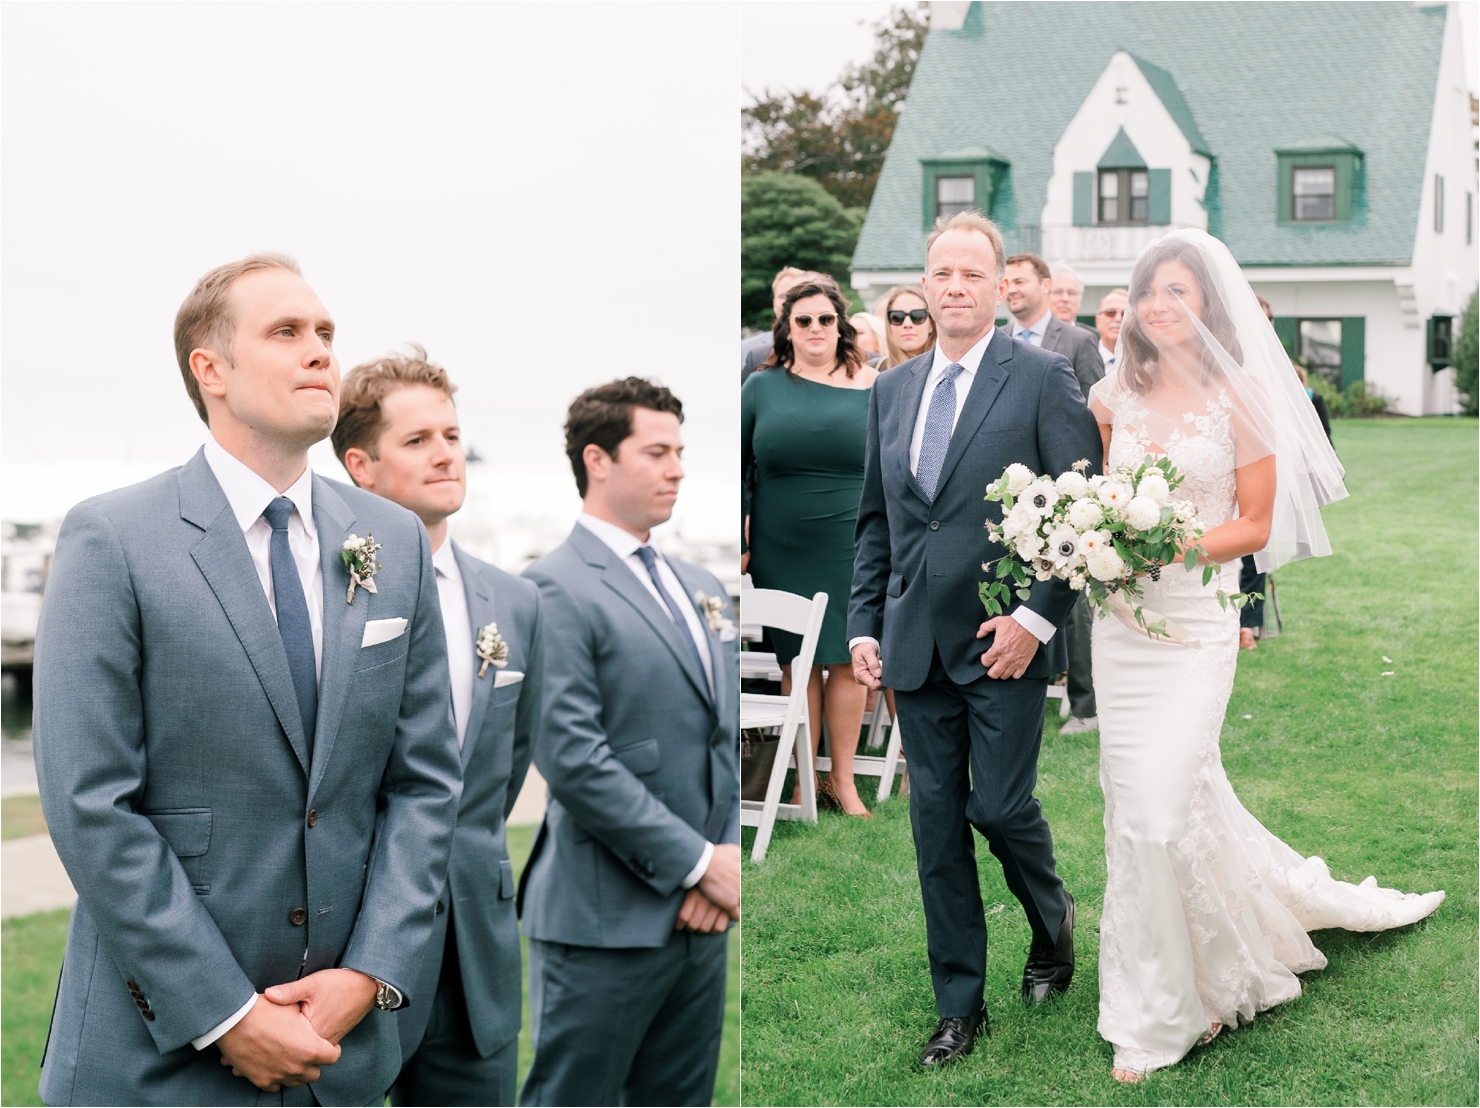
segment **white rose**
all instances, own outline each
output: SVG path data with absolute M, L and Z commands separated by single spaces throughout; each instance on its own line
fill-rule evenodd
M 1035 481 L 1023 491 L 1020 503 L 1040 517 L 1045 517 L 1051 514 L 1054 506 L 1060 498 L 1053 484 L 1043 478 Z
M 1118 481 L 1107 480 L 1099 489 L 1097 494 L 1100 501 L 1110 509 L 1123 512 L 1133 496 L 1133 491 L 1129 483 Z
M 1091 554 L 1109 547 L 1111 542 L 1109 535 L 1101 531 L 1092 530 L 1079 535 L 1079 553 L 1087 559 Z
M 1126 569 L 1126 565 L 1115 550 L 1108 543 L 1088 556 L 1085 564 L 1089 574 L 1098 580 L 1106 582 L 1120 580 Z
M 1015 505 L 1013 509 L 1004 516 L 1002 527 L 1004 534 L 1010 539 L 1016 539 L 1025 535 L 1036 532 L 1040 522 L 1039 516 L 1023 502 Z
M 1007 478 L 1007 491 L 1015 497 L 1035 481 L 1035 476 L 1031 470 L 1019 463 L 1014 463 L 1008 466 L 1005 474 Z
M 1160 521 L 1160 509 L 1157 503 L 1148 497 L 1137 495 L 1131 499 L 1126 507 L 1126 519 L 1130 526 L 1139 531 L 1148 531 L 1156 527 Z
M 1169 486 L 1162 472 L 1158 469 L 1150 469 L 1143 475 L 1136 489 L 1136 496 L 1149 498 L 1159 506 L 1164 506 L 1169 502 L 1171 494 Z
M 1069 471 L 1060 475 L 1055 482 L 1055 487 L 1060 494 L 1075 499 L 1079 499 L 1087 495 L 1089 488 L 1089 483 L 1080 473 Z
M 1044 548 L 1044 538 L 1035 531 L 1020 535 L 1014 542 L 1014 551 L 1020 557 L 1026 560 L 1030 560 L 1038 556 Z
M 1099 489 L 1108 479 L 1102 474 L 1096 474 L 1088 478 L 1088 484 L 1091 489 Z
M 1071 505 L 1068 514 L 1069 521 L 1076 530 L 1083 532 L 1097 527 L 1104 521 L 1104 513 L 1102 507 L 1094 499 L 1086 498 L 1078 500 Z

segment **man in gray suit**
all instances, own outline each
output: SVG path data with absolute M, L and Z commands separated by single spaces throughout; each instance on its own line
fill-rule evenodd
M 1022 981 L 1022 996 L 1038 1004 L 1067 988 L 1074 972 L 1074 902 L 1056 873 L 1051 832 L 1033 793 L 1049 675 L 1065 667 L 1060 628 L 1075 597 L 1065 581 L 1033 581 L 1029 598 L 1006 614 L 983 621 L 977 590 L 986 566 L 1008 552 L 988 542 L 982 523 L 997 507 L 983 502 L 982 490 L 1013 462 L 1055 476 L 1083 459 L 1097 472 L 1102 454 L 1099 434 L 1065 358 L 1009 338 L 992 325 L 998 298 L 1004 291 L 1002 236 L 987 218 L 971 210 L 939 222 L 928 240 L 924 292 L 940 337 L 936 348 L 878 377 L 870 401 L 848 630 L 856 680 L 870 688 L 892 688 L 908 746 L 911 786 L 910 813 L 927 929 L 928 953 L 939 1021 L 920 1058 L 928 1068 L 964 1057 L 987 1026 L 984 992 L 987 937 L 971 829 L 979 830 L 1002 865 L 1005 881 L 1025 911 L 1033 937 Z
M 449 538 L 447 519 L 462 507 L 466 489 L 466 469 L 453 385 L 443 369 L 426 361 L 425 351 L 416 346 L 409 356 L 388 356 L 356 368 L 346 377 L 332 443 L 356 485 L 412 510 L 427 527 L 440 596 L 464 781 L 445 894 L 437 903 L 437 917 L 415 992 L 427 1001 L 398 1013 L 403 1068 L 390 1094 L 395 1105 L 513 1105 L 516 1093 L 518 1038 L 522 1009 L 521 964 L 513 872 L 507 851 L 505 821 L 523 785 L 539 720 L 541 661 L 538 588 L 472 556 Z
M 207 273 L 182 305 L 174 330 L 180 372 L 211 437 L 185 466 L 74 507 L 61 528 L 38 636 L 35 664 L 35 751 L 44 809 L 54 843 L 78 892 L 39 1091 L 48 1104 L 377 1104 L 400 1066 L 395 1008 L 410 1000 L 445 874 L 461 779 L 447 692 L 448 671 L 428 537 L 415 517 L 392 503 L 311 473 L 306 451 L 335 425 L 339 381 L 332 321 L 289 257 L 261 254 Z
M 651 530 L 670 518 L 682 476 L 681 404 L 668 390 L 632 377 L 584 392 L 571 406 L 565 442 L 585 508 L 566 543 L 525 571 L 540 586 L 547 647 L 544 716 L 534 759 L 549 785 L 549 805 L 521 883 L 520 903 L 530 954 L 530 1005 L 535 1056 L 519 1098 L 524 1105 L 708 1105 L 712 1098 L 724 1017 L 727 927 L 739 918 L 738 639 L 726 593 L 718 580 L 700 567 L 661 555 L 650 543 Z
M 1105 373 L 1097 348 L 1097 335 L 1071 322 L 1066 323 L 1051 312 L 1049 302 L 1052 279 L 1049 267 L 1041 256 L 1031 253 L 1011 255 L 1006 262 L 1007 291 L 1005 301 L 1013 318 L 1012 337 L 1067 357 L 1086 398 L 1091 388 Z

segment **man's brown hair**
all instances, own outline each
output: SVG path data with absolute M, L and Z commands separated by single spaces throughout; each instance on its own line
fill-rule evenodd
M 1052 272 L 1046 261 L 1039 255 L 1035 253 L 1020 253 L 1006 258 L 1006 265 L 1025 264 L 1031 267 L 1041 280 L 1052 280 Z
M 198 383 L 190 367 L 190 356 L 195 349 L 206 347 L 216 350 L 232 364 L 231 345 L 234 335 L 235 320 L 230 299 L 230 289 L 236 280 L 247 273 L 267 269 L 284 269 L 301 276 L 301 270 L 293 257 L 278 253 L 260 253 L 214 268 L 199 279 L 178 310 L 174 330 L 175 349 L 186 390 L 201 419 L 209 426 L 209 418 Z
M 382 404 L 386 397 L 399 388 L 423 386 L 443 392 L 450 400 L 456 390 L 444 369 L 428 361 L 426 349 L 412 342 L 410 355 L 390 355 L 356 366 L 342 381 L 339 418 L 331 434 L 331 443 L 342 465 L 350 448 L 362 449 L 374 459 L 378 459 L 378 441 L 384 426 Z
M 666 388 L 639 377 L 628 377 L 584 391 L 571 403 L 565 428 L 567 452 L 580 496 L 585 497 L 588 486 L 588 475 L 582 452 L 588 444 L 595 444 L 615 460 L 621 442 L 632 434 L 632 408 L 637 407 L 673 414 L 683 422 L 682 403 Z

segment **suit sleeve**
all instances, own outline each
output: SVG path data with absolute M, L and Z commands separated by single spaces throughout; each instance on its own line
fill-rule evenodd
M 1080 341 L 1074 355 L 1073 364 L 1074 372 L 1079 384 L 1082 396 L 1087 399 L 1091 388 L 1104 376 L 1104 364 L 1098 350 L 1098 343 L 1081 329 L 1076 328 Z
M 663 897 L 675 892 L 702 856 L 706 843 L 704 836 L 670 810 L 612 751 L 602 719 L 602 689 L 597 673 L 606 652 L 620 648 L 599 633 L 568 590 L 546 574 L 534 578 L 540 586 L 547 647 L 544 672 L 544 706 L 534 759 L 552 794 L 583 829 L 601 842 L 638 878 Z
M 883 609 L 890 568 L 891 549 L 880 454 L 879 411 L 880 390 L 877 382 L 870 396 L 865 446 L 864 475 L 856 524 L 854 569 L 847 616 L 847 636 L 849 641 L 865 636 L 882 640 Z
M 1054 478 L 1071 469 L 1080 459 L 1089 461 L 1088 474 L 1100 472 L 1102 458 L 1102 444 L 1096 422 L 1085 401 L 1079 382 L 1066 359 L 1054 354 L 1043 376 L 1038 405 L 1036 430 L 1042 473 Z M 1062 627 L 1077 596 L 1066 581 L 1055 578 L 1047 582 L 1034 581 L 1025 606 L 1058 627 Z
M 96 972 L 118 972 L 146 997 L 156 1017 L 145 1024 L 160 1054 L 179 1049 L 231 1017 L 256 993 L 170 847 L 139 809 L 146 791 L 147 757 L 141 677 L 143 658 L 142 621 L 124 548 L 103 508 L 85 503 L 69 513 L 59 534 L 38 631 L 34 664 L 34 749 L 43 809 L 51 838 L 106 953 Z
M 420 579 L 394 742 L 381 782 L 378 801 L 382 817 L 372 852 L 362 904 L 341 965 L 389 982 L 410 1002 L 424 949 L 431 934 L 436 901 L 443 892 L 462 783 L 460 756 L 451 708 L 446 644 L 427 534 L 418 524 L 421 554 Z
M 544 649 L 540 594 L 536 588 L 530 588 L 533 613 L 526 657 L 526 673 L 521 689 L 516 713 L 512 753 L 511 774 L 507 785 L 504 816 L 506 820 L 512 812 L 525 781 L 541 719 L 544 664 Z

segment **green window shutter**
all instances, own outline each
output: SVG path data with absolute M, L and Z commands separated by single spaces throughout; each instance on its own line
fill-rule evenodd
M 1287 354 L 1293 358 L 1297 353 L 1297 321 L 1295 317 L 1275 316 L 1272 321 L 1274 329 Z
M 1147 222 L 1152 225 L 1165 225 L 1171 223 L 1171 169 L 1149 169 Z
M 1341 317 L 1341 362 L 1342 386 L 1344 390 L 1354 383 L 1365 379 L 1365 317 Z
M 1089 226 L 1093 224 L 1093 172 L 1074 172 L 1073 177 L 1073 226 Z

